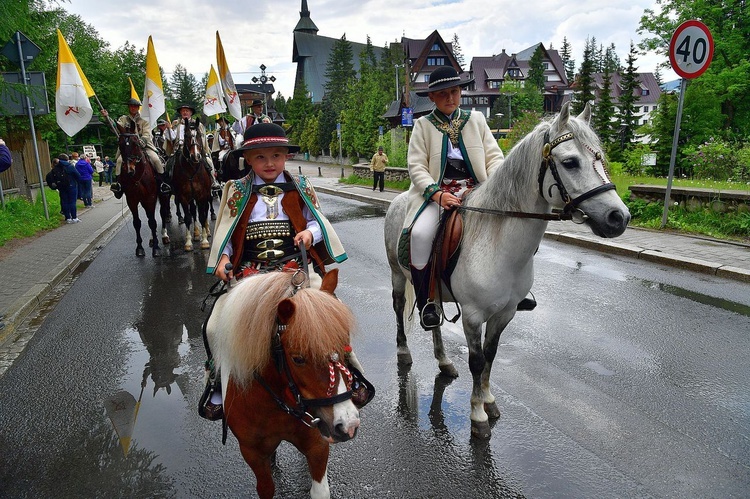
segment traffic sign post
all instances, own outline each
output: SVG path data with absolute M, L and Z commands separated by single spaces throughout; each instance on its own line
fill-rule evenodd
M 685 93 L 688 79 L 696 78 L 705 72 L 713 58 L 714 44 L 710 31 L 706 25 L 696 20 L 690 20 L 681 24 L 675 31 L 670 41 L 669 54 L 670 62 L 674 71 L 682 77 L 678 99 L 678 106 L 675 125 L 668 177 L 661 227 L 664 228 L 667 222 L 670 196 L 673 177 Z

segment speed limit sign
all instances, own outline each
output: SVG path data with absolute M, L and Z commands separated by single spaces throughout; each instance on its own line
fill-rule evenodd
M 714 42 L 708 27 L 699 21 L 695 20 L 689 20 L 680 25 L 676 30 L 670 41 L 669 54 L 671 64 L 674 71 L 680 76 L 686 79 L 691 79 L 700 76 L 708 67 L 712 59 L 714 48 Z

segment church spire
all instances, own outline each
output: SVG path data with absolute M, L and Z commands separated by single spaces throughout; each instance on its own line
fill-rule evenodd
M 300 19 L 293 32 L 302 32 L 311 34 L 315 35 L 319 31 L 317 27 L 310 17 L 310 12 L 308 8 L 307 0 L 301 0 Z

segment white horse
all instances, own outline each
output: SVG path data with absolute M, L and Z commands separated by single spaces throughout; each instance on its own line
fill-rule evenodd
M 501 333 L 514 317 L 517 304 L 528 294 L 533 282 L 533 258 L 550 219 L 568 219 L 587 224 L 595 235 L 606 238 L 617 237 L 624 232 L 630 219 L 629 211 L 617 194 L 605 171 L 599 139 L 589 125 L 591 113 L 588 103 L 579 117 L 570 116 L 567 102 L 555 120 L 542 122 L 510 151 L 501 167 L 495 170 L 484 184 L 478 186 L 463 204 L 463 236 L 461 250 L 451 280 L 451 290 L 442 284 L 442 300 L 459 304 L 462 314 L 462 324 L 469 351 L 469 364 L 473 379 L 471 402 L 472 435 L 486 439 L 492 436 L 488 418 L 498 418 L 500 413 L 490 389 L 490 376 Z M 406 215 L 407 192 L 394 199 L 385 217 L 385 244 L 392 277 L 393 305 L 397 318 L 397 351 L 399 363 L 409 365 L 412 361 L 404 330 L 404 313 L 410 316 L 411 310 L 405 310 L 407 283 L 410 279 L 410 272 L 399 263 L 398 246 Z M 442 373 L 455 377 L 458 373 L 444 350 L 440 328 L 432 328 L 434 353 Z M 482 325 L 486 323 L 485 339 L 482 344 Z M 557 216 L 552 210 L 562 210 Z

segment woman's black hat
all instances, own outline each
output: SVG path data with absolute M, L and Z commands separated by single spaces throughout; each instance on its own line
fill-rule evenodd
M 457 86 L 464 87 L 468 85 L 474 81 L 474 79 L 462 80 L 455 69 L 450 66 L 443 66 L 433 71 L 430 75 L 427 88 L 416 91 L 417 96 L 426 96 L 431 92 L 437 91 Z

